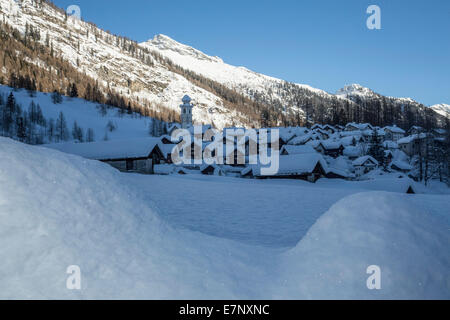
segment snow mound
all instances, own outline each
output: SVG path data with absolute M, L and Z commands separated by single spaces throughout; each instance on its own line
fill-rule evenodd
M 235 298 L 244 291 L 235 287 L 245 279 L 252 281 L 261 274 L 246 261 L 254 259 L 251 255 L 243 254 L 241 247 L 227 241 L 181 230 L 174 230 L 160 221 L 155 209 L 145 205 L 137 191 L 124 183 L 122 174 L 107 165 L 45 148 L 27 146 L 5 138 L 0 138 L 0 262 L 0 299 L 126 299 Z M 77 265 L 81 270 L 81 291 L 66 289 L 67 267 Z M 258 295 L 250 289 L 246 291 L 252 296 Z
M 280 284 L 282 288 L 277 298 L 368 299 L 450 299 L 450 254 L 448 249 L 450 244 L 450 216 L 448 212 L 449 196 L 404 195 L 381 192 L 371 192 L 352 195 L 343 199 L 330 208 L 317 222 L 295 248 L 286 253 L 283 258 Z M 366 283 L 369 276 L 366 271 L 370 265 L 378 265 L 381 269 L 381 290 L 368 290 Z

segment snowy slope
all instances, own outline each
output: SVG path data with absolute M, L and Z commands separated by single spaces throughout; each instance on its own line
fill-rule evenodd
M 445 117 L 450 118 L 450 105 L 446 104 L 438 104 L 430 107 L 432 109 L 436 112 Z
M 299 181 L 259 181 L 254 184 L 247 180 L 215 177 L 184 178 L 131 175 L 121 174 L 107 165 L 40 147 L 29 146 L 0 137 L 0 261 L 0 298 L 105 299 L 117 298 L 176 299 L 190 299 L 355 298 L 365 299 L 380 298 L 450 298 L 449 276 L 450 256 L 448 252 L 450 218 L 446 211 L 450 195 L 407 195 L 395 193 L 371 192 L 347 195 L 338 184 L 326 192 L 343 198 L 322 215 L 323 205 L 311 192 L 301 199 L 311 212 L 294 205 L 299 201 L 298 197 L 286 197 L 285 205 L 294 209 L 286 216 L 275 218 L 280 209 L 279 202 L 267 202 L 251 211 L 239 197 L 234 200 L 244 205 L 240 212 L 241 224 L 252 230 L 252 222 L 261 230 L 285 227 L 291 238 L 303 231 L 291 226 L 291 219 L 303 219 L 310 229 L 293 248 L 277 247 L 244 244 L 237 236 L 232 242 L 217 233 L 220 219 L 225 218 L 231 207 L 219 206 L 223 213 L 222 217 L 212 214 L 206 219 L 197 221 L 197 230 L 192 230 L 165 218 L 168 209 L 177 208 L 182 215 L 194 217 L 198 212 L 182 202 L 195 204 L 200 190 L 205 200 L 208 193 L 220 194 L 220 190 L 243 190 L 251 186 L 261 197 L 270 198 L 271 190 L 294 186 L 298 196 L 311 189 Z M 366 267 L 373 264 L 380 265 L 382 273 L 382 291 L 373 291 L 366 289 Z M 82 291 L 66 290 L 66 270 L 69 265 L 78 265 L 81 269 Z M 147 179 L 147 186 L 159 178 L 157 191 L 150 194 L 129 182 L 135 179 Z M 183 193 L 170 192 L 181 180 L 198 186 L 197 190 L 185 189 Z M 252 217 L 265 210 L 273 211 L 273 219 L 246 220 L 246 212 Z M 163 193 L 172 194 L 171 201 L 162 205 L 153 203 Z M 205 207 L 215 208 L 217 199 L 213 196 Z M 199 178 L 203 183 L 194 183 Z
M 191 70 L 206 77 L 213 79 L 245 95 L 250 90 L 265 93 L 272 91 L 273 97 L 283 101 L 283 96 L 278 92 L 277 87 L 283 83 L 283 80 L 257 73 L 244 67 L 238 67 L 227 64 L 220 58 L 209 56 L 202 52 L 196 49 L 178 42 L 165 35 L 159 34 L 152 39 L 140 45 L 154 51 L 172 60 L 172 61 L 186 69 Z M 325 96 L 332 96 L 325 92 L 325 91 L 301 84 L 297 84 L 297 86 Z
M 9 87 L 0 85 L 0 94 L 4 95 L 6 102 L 6 98 L 12 91 L 16 101 L 22 108 L 22 110 L 27 111 L 29 106 L 32 101 L 40 105 L 44 117 L 48 120 L 52 119 L 56 120 L 61 112 L 63 112 L 70 132 L 75 121 L 82 128 L 84 133 L 90 128 L 94 130 L 94 137 L 95 141 L 101 141 L 106 137 L 110 140 L 145 137 L 149 137 L 149 126 L 151 122 L 151 118 L 140 117 L 136 117 L 126 114 L 119 116 L 116 108 L 110 108 L 104 116 L 99 111 L 98 104 L 87 101 L 83 99 L 75 98 L 63 97 L 63 104 L 53 104 L 51 100 L 51 94 L 36 92 L 36 97 L 31 97 L 26 90 L 18 90 L 14 91 Z M 109 121 L 117 128 L 111 132 L 107 127 Z

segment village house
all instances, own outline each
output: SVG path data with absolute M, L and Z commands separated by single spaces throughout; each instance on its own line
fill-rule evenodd
M 330 156 L 334 158 L 336 158 L 341 155 L 343 155 L 344 146 L 341 143 L 332 141 L 321 141 L 315 148 L 318 152 L 324 155 Z
M 316 153 L 317 154 L 301 154 L 280 156 L 279 161 L 279 170 L 275 175 L 267 176 L 261 176 L 260 165 L 252 166 L 252 174 L 257 178 L 266 178 L 289 179 L 296 179 L 305 180 L 314 183 L 319 179 L 326 176 L 327 170 L 327 166 L 326 162 L 321 155 Z
M 353 165 L 355 169 L 355 173 L 357 177 L 361 176 L 365 174 L 378 167 L 378 161 L 371 156 L 367 155 L 358 158 L 352 162 Z
M 399 139 L 397 142 L 398 145 L 400 150 L 404 152 L 409 156 L 412 156 L 420 153 L 424 153 L 425 151 L 426 146 L 427 134 L 423 133 L 419 134 L 416 134 Z
M 386 149 L 393 151 L 398 150 L 399 148 L 398 144 L 396 142 L 389 140 L 387 140 L 383 142 L 383 148 Z
M 362 131 L 362 135 L 363 139 L 364 142 L 369 143 L 371 142 L 376 129 L 376 132 L 380 140 L 382 141 L 386 140 L 386 134 L 384 130 L 377 128 L 373 128 L 375 129 L 369 129 Z
M 326 174 L 326 178 L 331 179 L 341 179 L 346 180 L 350 178 L 351 176 L 347 171 L 332 167 L 329 167 L 327 172 Z
M 412 135 L 419 134 L 424 132 L 424 129 L 422 127 L 418 126 L 413 126 L 408 130 L 407 134 L 410 135 Z
M 107 163 L 117 169 L 124 172 L 133 172 L 147 174 L 154 174 L 154 164 L 160 164 L 165 159 L 160 147 L 161 143 L 159 138 L 147 137 L 149 138 L 141 138 L 122 140 L 103 141 L 87 143 L 67 143 L 44 145 L 45 147 L 58 150 L 62 152 L 77 155 L 88 159 L 101 161 Z
M 328 134 L 333 134 L 338 131 L 337 130 L 335 127 L 328 124 L 327 124 L 323 126 L 323 131 L 324 129 L 327 133 L 328 131 Z
M 362 150 L 360 146 L 348 146 L 344 148 L 343 153 L 344 156 L 348 157 L 349 160 L 355 160 L 361 156 L 362 154 Z
M 394 160 L 391 165 L 391 169 L 405 173 L 405 174 L 411 171 L 413 168 L 412 166 L 404 161 L 398 160 Z
M 325 140 L 329 138 L 330 136 L 330 134 L 326 131 L 322 129 L 316 129 L 318 130 L 314 130 L 314 132 L 316 136 L 317 137 L 321 140 Z
M 295 137 L 288 142 L 288 145 L 303 145 L 310 141 L 314 140 L 314 136 L 310 133 L 306 133 L 308 134 L 297 136 Z
M 181 125 L 178 123 L 173 123 L 167 126 L 167 134 L 168 136 L 172 136 L 175 131 L 179 129 L 181 129 Z
M 353 123 L 348 123 L 345 127 L 345 131 L 359 131 L 372 130 L 374 129 L 372 125 L 368 123 L 361 124 L 351 122 Z
M 445 139 L 447 133 L 445 129 L 437 128 L 436 128 L 432 130 L 432 133 L 435 138 L 440 139 Z
M 289 155 L 302 154 L 317 153 L 317 152 L 312 146 L 308 145 L 298 145 L 300 146 L 292 145 L 286 145 L 282 147 L 280 151 L 280 155 Z
M 393 126 L 388 126 L 384 127 L 385 136 L 385 140 L 390 140 L 395 142 L 404 137 L 405 135 L 405 131 L 395 125 Z

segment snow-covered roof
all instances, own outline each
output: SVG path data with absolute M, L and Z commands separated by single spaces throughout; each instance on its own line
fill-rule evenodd
M 310 131 L 308 128 L 304 127 L 292 127 L 291 130 L 294 134 L 298 136 L 306 134 Z
M 353 165 L 356 166 L 361 166 L 367 163 L 368 161 L 374 163 L 372 164 L 378 165 L 378 161 L 371 156 L 369 155 L 364 156 L 360 157 L 352 162 Z
M 344 146 L 339 142 L 335 141 L 324 140 L 326 141 L 321 141 L 321 145 L 327 150 L 339 149 L 340 148 Z
M 433 129 L 433 131 L 434 132 L 441 135 L 446 134 L 446 130 L 441 128 L 437 128 Z
M 359 130 L 354 130 L 356 131 L 344 131 L 339 133 L 339 136 L 344 137 L 350 137 L 348 136 L 355 137 L 356 139 L 360 139 L 361 138 L 363 133 Z
M 414 182 L 414 181 L 407 177 L 399 178 L 394 178 L 391 176 L 384 177 L 382 176 L 378 176 L 372 179 L 364 181 L 358 181 L 352 182 L 357 186 L 361 187 L 365 189 L 376 191 L 385 191 L 399 193 L 406 193 L 410 187 L 414 193 L 418 193 L 418 191 Z M 377 173 L 375 169 L 370 176 L 374 177 Z
M 103 141 L 87 143 L 63 143 L 42 145 L 45 147 L 57 150 L 63 152 L 80 156 L 86 158 L 96 160 L 129 159 L 142 158 L 148 157 L 157 145 L 161 151 L 162 144 L 159 138 L 149 137 L 147 138 L 139 138 L 123 140 L 119 140 Z
M 163 154 L 166 159 L 170 153 L 171 154 L 176 145 L 174 144 L 160 144 L 159 146 L 161 151 Z
M 173 130 L 177 129 L 181 129 L 181 124 L 177 123 L 173 123 L 169 125 L 168 125 L 167 130 L 170 134 Z
M 371 124 L 367 123 L 357 123 L 351 122 L 346 125 L 346 128 L 351 126 L 360 130 L 372 129 L 374 127 Z
M 391 149 L 398 149 L 398 144 L 396 142 L 388 140 L 386 140 L 385 142 L 384 140 L 383 146 L 384 148 Z
M 307 142 L 306 145 L 308 145 L 314 148 L 315 149 L 320 145 L 321 141 L 319 140 L 311 140 Z
M 418 139 L 423 139 L 427 137 L 426 133 L 419 133 L 421 134 L 416 134 L 412 135 L 402 138 L 397 141 L 397 144 L 406 144 L 410 143 L 415 140 Z
M 363 131 L 362 134 L 367 137 L 368 136 L 372 136 L 375 132 L 375 130 L 376 130 L 378 136 L 385 136 L 386 134 L 385 130 L 379 129 L 367 129 Z
M 343 153 L 345 156 L 350 157 L 359 157 L 361 154 L 361 148 L 356 146 L 348 146 L 344 148 Z
M 395 126 L 388 126 L 384 127 L 385 132 L 386 131 L 390 131 L 394 133 L 406 134 L 405 133 L 405 131 L 399 127 L 398 127 L 394 125 Z
M 279 168 L 277 174 L 274 176 L 280 176 L 301 175 L 311 173 L 316 167 L 319 163 L 326 173 L 328 169 L 326 162 L 320 154 L 316 153 L 310 153 L 308 154 L 286 155 L 281 155 L 279 158 Z M 259 165 L 253 167 L 253 173 L 256 175 L 260 175 L 261 171 Z
M 313 137 L 311 133 L 309 133 L 304 135 L 298 136 L 292 139 L 287 143 L 290 145 L 300 145 L 304 144 L 310 140 L 314 138 Z
M 293 154 L 302 154 L 313 153 L 317 153 L 316 151 L 312 146 L 308 145 L 285 145 L 281 148 L 280 153 L 284 153 L 284 151 L 288 154 L 292 155 Z
M 337 175 L 345 178 L 349 178 L 351 176 L 349 172 L 346 170 L 345 170 L 338 168 L 332 167 L 328 167 L 327 175 L 329 173 L 333 173 Z
M 398 160 L 394 160 L 396 161 L 393 161 L 391 166 L 394 166 L 400 169 L 401 170 L 412 170 L 413 168 L 410 164 L 404 161 Z
M 354 136 L 346 136 L 341 138 L 340 137 L 339 141 L 344 147 L 347 146 L 348 146 L 352 145 L 354 141 L 353 141 L 354 139 L 356 143 L 359 140 Z
M 323 129 L 328 130 L 336 130 L 336 128 L 334 126 L 327 124 L 323 126 Z
M 290 131 L 284 130 L 280 130 L 279 133 L 279 137 L 285 142 L 287 142 L 292 139 L 296 136 L 296 134 Z

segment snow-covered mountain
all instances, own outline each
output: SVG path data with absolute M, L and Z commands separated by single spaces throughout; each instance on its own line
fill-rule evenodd
M 165 57 L 182 67 L 219 82 L 227 87 L 247 96 L 252 99 L 262 100 L 272 105 L 282 106 L 284 111 L 289 110 L 300 113 L 306 117 L 304 107 L 305 102 L 304 97 L 311 98 L 306 104 L 312 101 L 318 104 L 335 105 L 337 98 L 343 105 L 347 103 L 354 108 L 366 102 L 381 101 L 396 107 L 403 112 L 406 106 L 412 107 L 420 113 L 426 107 L 411 98 L 401 98 L 384 96 L 358 84 L 347 85 L 334 94 L 303 84 L 289 83 L 283 80 L 261 74 L 250 70 L 244 67 L 238 67 L 227 64 L 221 58 L 210 56 L 196 49 L 178 42 L 165 35 L 160 34 L 148 41 L 140 44 L 140 45 Z M 304 104 L 299 108 L 298 100 L 303 100 Z M 329 110 L 319 110 L 323 112 L 329 112 Z
M 371 89 L 364 87 L 358 84 L 350 84 L 352 85 L 347 85 L 340 89 L 336 92 L 336 95 L 341 97 L 346 98 L 353 96 L 360 96 L 366 98 L 372 96 L 376 95 L 375 94 Z
M 51 44 L 54 52 L 86 74 L 125 96 L 141 102 L 146 101 L 153 103 L 154 108 L 161 104 L 179 112 L 180 99 L 187 93 L 194 98 L 196 106 L 194 110 L 194 119 L 199 122 L 214 123 L 219 127 L 232 122 L 238 125 L 247 124 L 240 120 L 247 118 L 227 108 L 222 98 L 194 84 L 181 75 L 174 72 L 149 54 L 142 57 L 143 53 L 130 54 L 124 47 L 133 45 L 123 39 L 110 34 L 98 28 L 94 24 L 88 23 L 72 17 L 67 18 L 63 11 L 49 4 L 28 0 L 17 2 L 13 0 L 0 0 L 0 16 L 2 20 L 17 29 L 22 33 L 26 32 L 27 25 L 38 29 L 41 33 L 41 40 L 43 44 L 48 40 Z M 0 71 L 7 77 L 10 70 L 4 69 Z M 42 63 L 45 68 L 45 63 L 37 61 L 34 63 Z M 144 65 L 143 60 L 149 61 Z
M 336 92 L 336 96 L 349 99 L 355 102 L 355 96 L 362 100 L 367 100 L 384 97 L 386 99 L 392 100 L 397 103 L 408 103 L 418 105 L 420 105 L 420 103 L 410 98 L 401 98 L 384 96 L 380 94 L 375 92 L 371 88 L 364 87 L 359 84 L 352 84 L 343 87 Z
M 196 49 L 178 42 L 164 35 L 158 35 L 146 42 L 138 44 L 129 39 L 113 35 L 97 27 L 93 24 L 66 15 L 64 11 L 47 2 L 27 0 L 0 0 L 0 20 L 23 33 L 31 26 L 39 31 L 41 36 L 39 41 L 51 48 L 55 55 L 67 61 L 81 72 L 96 80 L 103 86 L 142 106 L 158 112 L 167 108 L 179 112 L 180 98 L 186 94 L 192 97 L 196 106 L 193 111 L 194 121 L 198 123 L 213 123 L 218 129 L 228 125 L 245 126 L 298 124 L 299 120 L 307 118 L 317 122 L 336 122 L 339 114 L 339 122 L 373 120 L 372 114 L 371 105 L 363 102 L 383 99 L 394 108 L 401 107 L 402 112 L 396 113 L 394 121 L 399 123 L 404 107 L 412 106 L 414 113 L 421 114 L 425 106 L 410 99 L 384 97 L 358 85 L 351 85 L 339 91 L 336 95 L 302 84 L 291 83 L 255 72 L 243 67 L 238 67 L 227 64 L 220 58 L 210 56 Z M 16 70 L 3 66 L 0 70 L 0 77 L 7 77 Z M 47 61 L 30 61 L 43 68 L 52 69 Z M 359 118 L 355 117 L 364 113 L 364 117 Z M 266 124 L 259 121 L 264 117 Z
M 450 118 L 450 105 L 446 104 L 437 104 L 430 107 L 432 109 L 437 113 L 445 117 Z
M 148 41 L 140 44 L 140 45 L 156 52 L 170 59 L 175 63 L 185 68 L 212 79 L 242 93 L 247 94 L 251 91 L 258 92 L 267 92 L 271 91 L 273 94 L 272 98 L 283 100 L 283 92 L 276 89 L 286 81 L 261 74 L 250 70 L 244 67 L 238 67 L 225 63 L 221 58 L 209 56 L 202 52 L 189 46 L 180 43 L 165 35 L 160 34 Z M 304 84 L 294 84 L 300 88 L 306 89 L 324 96 L 331 97 L 331 95 L 324 91 Z

